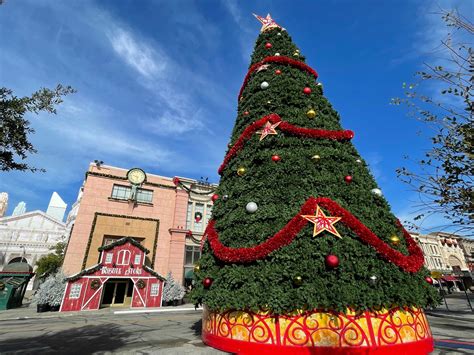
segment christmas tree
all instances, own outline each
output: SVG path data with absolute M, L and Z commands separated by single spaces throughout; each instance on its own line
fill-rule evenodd
M 363 159 L 351 143 L 354 133 L 341 127 L 340 117 L 323 94 L 323 86 L 316 81 L 317 73 L 309 66 L 287 32 L 268 16 L 264 18 L 257 16 L 263 26 L 255 45 L 249 69 L 238 96 L 238 113 L 228 150 L 219 171 L 222 177 L 214 199 L 213 216 L 206 230 L 202 256 L 195 268 L 196 285 L 191 295 L 195 302 L 204 304 L 206 308 L 203 320 L 203 338 L 208 344 L 230 352 L 277 351 L 291 353 L 313 348 L 333 354 L 346 351 L 388 349 L 423 354 L 433 349 L 430 331 L 421 307 L 437 304 L 438 298 L 428 271 L 424 268 L 422 251 L 394 216 Z

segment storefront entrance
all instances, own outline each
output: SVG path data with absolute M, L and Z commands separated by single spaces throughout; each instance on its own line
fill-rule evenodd
M 133 292 L 133 284 L 131 280 L 127 279 L 109 279 L 105 284 L 102 298 L 101 307 L 127 306 L 131 305 L 131 301 Z

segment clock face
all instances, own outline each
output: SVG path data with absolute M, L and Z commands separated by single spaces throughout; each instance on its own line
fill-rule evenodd
M 137 168 L 132 168 L 134 169 L 129 170 L 127 174 L 127 177 L 129 181 L 133 184 L 140 184 L 144 182 L 146 178 L 146 176 L 145 172 L 141 169 Z

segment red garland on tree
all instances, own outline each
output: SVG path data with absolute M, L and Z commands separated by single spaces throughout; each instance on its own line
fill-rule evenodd
M 271 56 L 265 58 L 261 61 L 251 66 L 245 78 L 239 93 L 238 97 L 239 101 L 245 88 L 250 78 L 251 74 L 255 71 L 262 65 L 266 63 L 273 63 L 284 64 L 292 66 L 300 69 L 307 72 L 313 76 L 315 80 L 319 77 L 316 71 L 304 63 L 285 56 Z
M 304 128 L 295 126 L 285 121 L 281 121 L 279 114 L 272 113 L 251 124 L 246 128 L 226 155 L 223 162 L 217 171 L 221 175 L 223 170 L 231 159 L 242 149 L 246 141 L 248 141 L 256 131 L 262 127 L 268 122 L 274 123 L 281 122 L 281 123 L 278 127 L 280 131 L 302 137 L 324 139 L 332 139 L 340 141 L 351 139 L 355 134 L 350 130 L 335 131 L 327 130 Z
M 383 258 L 408 272 L 416 272 L 423 266 L 424 260 L 423 254 L 420 248 L 410 235 L 403 227 L 400 222 L 396 223 L 402 232 L 407 245 L 408 255 L 399 252 L 383 241 L 348 211 L 329 198 L 321 197 L 318 198 L 310 197 L 304 204 L 298 214 L 292 219 L 277 233 L 262 243 L 253 247 L 243 248 L 233 248 L 223 245 L 219 240 L 217 232 L 214 228 L 215 221 L 211 220 L 208 225 L 205 234 L 216 257 L 227 262 L 234 262 L 245 263 L 250 262 L 267 257 L 270 253 L 290 243 L 308 222 L 300 216 L 314 213 L 317 205 L 321 206 L 328 210 L 333 215 L 341 216 L 341 221 L 356 234 L 360 237 L 361 240 L 374 248 Z

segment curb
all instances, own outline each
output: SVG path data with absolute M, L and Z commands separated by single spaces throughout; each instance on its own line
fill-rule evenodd
M 200 311 L 204 310 L 200 307 L 199 308 L 189 307 L 183 308 L 185 307 L 182 308 L 166 309 L 151 309 L 133 310 L 119 311 L 115 311 L 112 313 L 117 315 L 124 314 L 130 314 L 151 313 L 158 313 L 171 312 L 175 312 L 192 311 L 192 312 L 196 311 Z
M 474 318 L 474 313 L 471 317 L 470 313 L 468 317 L 465 317 L 457 315 L 443 314 L 430 312 L 425 310 L 425 314 L 433 317 L 442 318 L 452 319 L 454 320 L 463 321 L 472 322 Z

